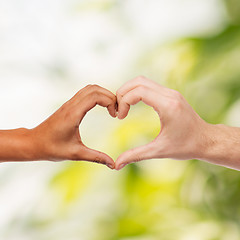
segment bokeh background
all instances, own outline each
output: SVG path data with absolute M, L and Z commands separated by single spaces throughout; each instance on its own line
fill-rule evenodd
M 22 127 L 33 128 L 49 116 L 86 84 L 95 83 L 107 88 L 114 92 L 126 81 L 140 75 L 144 75 L 164 85 L 180 91 L 202 118 L 211 123 L 223 123 L 233 126 L 240 126 L 240 0 L 44 0 L 0 0 L 0 129 L 8 129 Z M 132 164 L 117 172 L 95 164 L 65 161 L 59 163 L 43 162 L 25 163 L 5 163 L 0 165 L 0 239 L 11 240 L 157 240 L 240 240 L 240 176 L 239 172 L 195 160 L 187 161 L 176 161 L 168 159 L 161 159 Z M 97 107 L 86 116 L 80 129 L 84 142 L 90 147 L 106 152 L 115 159 L 122 152 L 130 148 L 149 142 L 159 133 L 160 125 L 157 116 L 151 108 L 139 104 L 132 108 L 128 118 L 122 121 L 112 119 L 103 108 Z

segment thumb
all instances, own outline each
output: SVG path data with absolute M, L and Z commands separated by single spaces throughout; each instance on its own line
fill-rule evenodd
M 140 161 L 154 158 L 155 156 L 154 151 L 155 153 L 155 148 L 153 142 L 149 143 L 149 144 L 132 149 L 125 152 L 120 155 L 117 159 L 115 163 L 115 169 L 118 170 L 122 169 L 122 168 L 128 164 L 135 162 L 139 162 Z
M 115 163 L 111 157 L 110 157 L 106 154 L 102 152 L 91 149 L 85 146 L 84 145 L 83 150 L 81 153 L 81 160 L 85 161 L 94 162 L 106 165 L 110 168 L 113 169 L 115 168 Z

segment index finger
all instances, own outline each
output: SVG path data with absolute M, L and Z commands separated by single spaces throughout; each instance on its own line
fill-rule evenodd
M 79 115 L 80 122 L 81 120 L 85 115 L 85 114 L 97 105 L 99 105 L 107 108 L 109 112 L 112 117 L 116 117 L 116 98 L 111 98 L 103 93 L 98 91 L 89 92 L 89 93 L 75 105 L 75 110 Z
M 161 92 L 162 92 L 163 95 L 166 90 L 166 88 L 159 84 L 145 77 L 141 76 L 139 76 L 127 82 L 117 90 L 117 97 L 118 101 L 128 92 L 132 90 L 137 87 L 142 86 L 148 87 L 148 88 L 153 90 L 157 90 Z
M 164 103 L 164 97 L 160 94 L 153 90 L 147 87 L 141 86 L 139 86 L 130 91 L 123 96 L 120 100 L 118 104 L 118 117 L 119 119 L 123 119 L 127 116 L 130 109 L 130 105 L 134 105 L 141 101 L 142 101 L 149 106 L 153 107 L 155 111 L 159 112 L 159 110 L 156 106 L 161 105 Z

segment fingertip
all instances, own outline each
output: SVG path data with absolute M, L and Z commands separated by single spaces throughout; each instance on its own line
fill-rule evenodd
M 119 164 L 118 170 L 120 170 L 124 168 L 124 167 L 128 164 L 124 163 L 120 165 Z
M 126 118 L 126 117 L 128 114 L 130 110 L 130 105 L 123 103 L 125 102 L 120 102 L 122 103 L 119 103 L 118 108 L 118 119 L 121 120 L 125 118 Z
M 120 114 L 118 114 L 118 119 L 121 120 L 125 118 Z
M 106 154 L 102 152 L 97 151 L 93 149 L 91 149 L 87 147 L 85 147 L 85 151 L 83 156 L 81 157 L 87 161 L 95 162 L 101 164 L 105 165 L 112 169 L 115 169 L 115 163 L 111 157 Z
M 114 112 L 109 112 L 111 116 L 111 117 L 116 118 L 116 113 Z
M 124 157 L 123 159 L 121 154 L 117 159 L 115 163 L 115 169 L 118 171 L 122 169 L 122 168 L 128 163 L 124 162 Z
M 103 161 L 103 165 L 104 164 L 108 167 L 113 170 L 114 168 L 115 170 L 115 163 L 111 157 L 103 153 L 102 153 L 104 158 L 106 159 Z
M 117 114 L 116 116 L 116 110 L 114 106 L 110 105 L 107 107 L 107 108 L 110 115 L 114 118 L 116 118 Z
M 114 118 L 117 118 L 118 116 L 118 111 L 115 107 Z
M 122 169 L 127 165 L 131 163 L 132 162 L 123 162 L 125 161 L 117 163 L 115 165 L 115 169 L 118 171 Z
M 117 170 L 118 171 L 125 167 L 127 164 L 123 163 L 114 168 Z
M 115 165 L 111 163 L 107 163 L 106 166 L 112 170 L 115 169 Z
M 119 111 L 118 114 L 118 119 L 121 120 L 125 119 L 128 114 L 128 110 L 127 112 Z
M 115 163 L 110 157 L 108 158 L 104 161 L 101 163 L 105 165 L 112 170 L 115 169 Z

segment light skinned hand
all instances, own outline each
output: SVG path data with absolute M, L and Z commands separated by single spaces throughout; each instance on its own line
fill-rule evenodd
M 205 134 L 208 128 L 208 124 L 203 120 L 199 116 L 187 102 L 181 94 L 175 90 L 169 89 L 155 82 L 144 77 L 138 77 L 126 83 L 117 91 L 118 113 L 118 118 L 123 119 L 127 116 L 131 105 L 134 105 L 141 101 L 150 106 L 156 111 L 159 116 L 161 127 L 160 133 L 153 141 L 146 145 L 129 150 L 120 155 L 116 161 L 115 165 L 115 169 L 119 170 L 128 164 L 148 159 L 164 158 L 181 159 L 187 159 L 200 158 L 203 147 Z
M 94 108 L 97 104 L 107 108 L 109 113 L 112 117 L 116 117 L 116 96 L 108 90 L 96 85 L 89 85 L 80 90 L 80 91 L 68 101 L 64 104 L 51 116 L 37 127 L 31 130 L 31 135 L 37 147 L 33 157 L 35 159 L 39 159 L 55 161 L 68 160 L 81 160 L 95 162 L 107 165 L 109 168 L 114 169 L 114 161 L 107 154 L 86 147 L 82 141 L 79 131 L 79 126 L 87 112 Z

